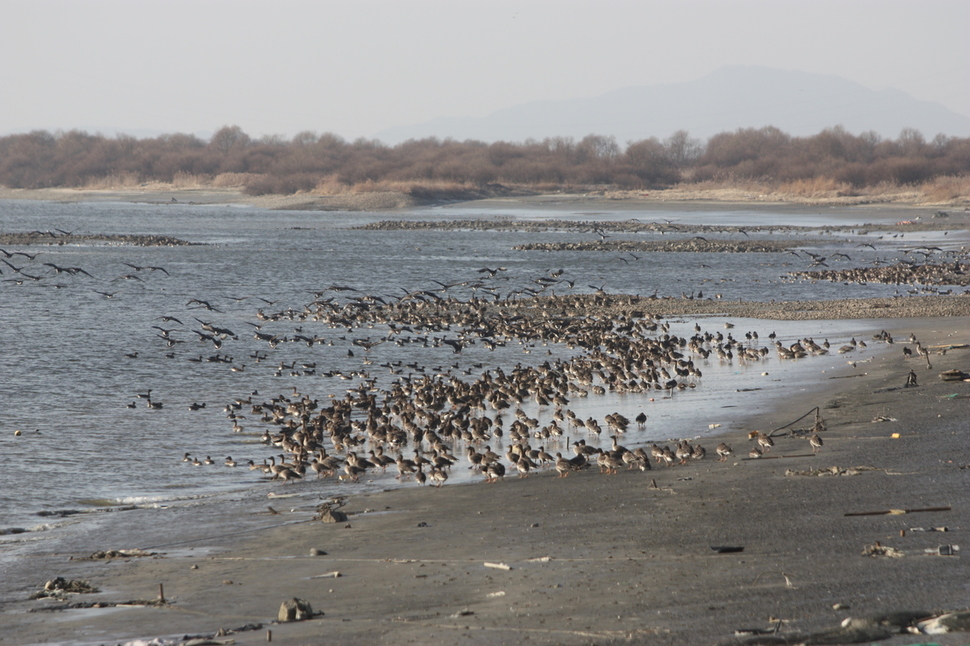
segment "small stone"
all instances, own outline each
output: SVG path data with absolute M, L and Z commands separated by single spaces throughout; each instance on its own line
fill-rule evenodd
M 298 598 L 293 598 L 282 603 L 278 615 L 278 622 L 286 622 L 301 621 L 312 618 L 314 615 L 311 605 L 305 600 Z
M 326 523 L 332 523 L 347 522 L 347 515 L 344 513 L 336 510 L 326 509 L 319 514 L 318 519 Z
M 311 548 L 309 552 L 310 556 L 318 556 L 325 555 L 328 553 L 324 551 L 317 548 Z

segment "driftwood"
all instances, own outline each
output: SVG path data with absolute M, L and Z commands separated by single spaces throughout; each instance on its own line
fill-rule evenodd
M 941 507 L 915 508 L 913 509 L 894 509 L 874 511 L 858 512 L 849 512 L 844 514 L 844 516 L 859 516 L 882 515 L 898 515 L 922 512 L 934 512 L 951 511 L 951 506 L 943 506 Z

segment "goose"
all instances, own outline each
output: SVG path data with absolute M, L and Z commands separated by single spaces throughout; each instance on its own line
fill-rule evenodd
M 493 483 L 497 482 L 499 479 L 503 479 L 506 473 L 505 466 L 500 462 L 496 461 L 488 464 L 485 469 L 486 478 L 486 482 Z
M 574 471 L 574 466 L 571 461 L 563 457 L 561 453 L 557 452 L 556 457 L 555 468 L 558 474 L 558 477 L 563 478 L 568 476 L 570 471 Z
M 435 466 L 433 466 L 428 476 L 431 480 L 434 485 L 439 488 L 445 483 L 448 478 L 447 473 L 441 469 Z

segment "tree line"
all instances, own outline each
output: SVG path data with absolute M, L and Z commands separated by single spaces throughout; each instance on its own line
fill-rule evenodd
M 420 187 L 452 185 L 483 187 L 496 184 L 565 189 L 604 184 L 625 189 L 654 189 L 681 183 L 758 181 L 781 182 L 825 179 L 857 189 L 885 184 L 915 185 L 942 177 L 970 176 L 970 139 L 940 135 L 928 142 L 918 130 L 904 129 L 896 139 L 885 139 L 871 132 L 854 135 L 837 126 L 808 137 L 794 137 L 774 127 L 750 128 L 716 134 L 703 143 L 683 130 L 666 139 L 651 138 L 630 143 L 624 148 L 612 137 L 590 135 L 578 141 L 562 137 L 516 143 L 420 139 L 389 146 L 376 140 L 360 139 L 350 142 L 334 134 L 301 133 L 288 140 L 277 135 L 253 139 L 237 126 L 225 126 L 206 141 L 193 135 L 177 134 L 141 139 L 123 135 L 110 137 L 75 130 L 55 133 L 40 131 L 0 137 L 0 184 L 13 188 L 81 187 L 113 182 L 172 182 L 188 177 L 209 183 L 242 186 L 251 194 L 350 191 L 390 185 Z

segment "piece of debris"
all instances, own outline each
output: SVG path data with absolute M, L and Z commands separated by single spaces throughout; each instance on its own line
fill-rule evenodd
M 915 634 L 944 634 L 956 632 L 970 632 L 970 611 L 962 611 L 958 612 L 947 613 L 933 618 L 917 622 L 915 626 L 909 627 L 908 632 Z
M 733 633 L 737 636 L 750 636 L 773 635 L 777 635 L 783 622 L 778 620 L 773 627 L 767 629 L 747 628 L 736 629 Z
M 282 603 L 278 615 L 278 622 L 284 622 L 303 621 L 311 618 L 316 614 L 323 614 L 321 613 L 314 613 L 310 604 L 306 600 L 298 598 L 293 598 Z
M 937 548 L 928 548 L 924 550 L 924 553 L 929 555 L 952 556 L 956 556 L 960 549 L 959 545 L 942 545 Z
M 927 512 L 935 512 L 950 511 L 952 507 L 948 506 L 942 507 L 917 508 L 909 509 L 893 509 L 876 511 L 860 512 L 849 512 L 844 514 L 844 516 L 857 516 L 880 515 L 901 515 L 910 513 Z
M 153 599 L 151 600 L 132 600 L 117 602 L 96 601 L 94 602 L 80 602 L 80 601 L 57 605 L 51 605 L 28 609 L 28 612 L 52 612 L 77 609 L 99 608 L 122 607 L 165 607 L 171 605 L 163 599 Z
M 952 369 L 940 373 L 939 376 L 942 381 L 961 381 L 970 379 L 970 374 L 956 369 Z
M 338 571 L 334 571 L 328 573 L 316 575 L 309 577 L 313 579 L 324 578 L 339 578 L 343 575 Z
M 483 566 L 490 568 L 503 570 L 507 571 L 512 569 L 511 566 L 504 563 L 497 563 L 485 562 Z
M 942 614 L 923 611 L 903 611 L 868 617 L 850 617 L 843 620 L 839 626 L 811 633 L 803 632 L 781 633 L 772 630 L 749 629 L 735 631 L 735 635 L 744 635 L 749 637 L 731 644 L 756 645 L 784 645 L 793 646 L 803 644 L 838 644 L 869 643 L 890 638 L 895 634 L 942 634 L 954 632 L 970 632 L 970 611 L 961 611 Z
M 485 596 L 488 598 L 495 598 L 505 596 L 505 591 L 498 591 L 496 592 L 489 593 Z
M 118 558 L 128 558 L 158 556 L 158 552 L 149 552 L 139 549 L 124 549 L 120 550 L 111 550 L 97 551 L 86 557 L 73 557 L 69 560 L 108 560 Z
M 346 522 L 348 518 L 347 514 L 338 510 L 346 504 L 345 500 L 337 498 L 332 501 L 321 504 L 317 507 L 317 514 L 313 520 L 320 520 L 326 523 L 339 523 Z
M 339 523 L 346 522 L 348 519 L 347 515 L 343 512 L 328 508 L 323 510 L 313 518 L 315 520 L 319 520 L 325 523 Z
M 735 553 L 742 552 L 745 548 L 742 546 L 711 546 L 711 549 L 715 552 L 720 554 L 723 553 Z
M 31 595 L 30 599 L 51 598 L 60 598 L 69 593 L 75 593 L 79 594 L 88 593 L 98 593 L 99 589 L 91 585 L 89 582 L 80 580 L 67 580 L 62 577 L 57 577 L 46 582 L 43 590 Z
M 884 556 L 894 558 L 900 558 L 906 555 L 904 552 L 898 549 L 892 547 L 881 545 L 878 541 L 872 545 L 866 545 L 861 555 L 868 556 Z
M 866 471 L 876 471 L 880 469 L 874 467 L 860 466 L 845 468 L 835 466 L 826 468 L 802 470 L 789 469 L 785 471 L 785 476 L 815 476 L 819 477 L 830 476 L 854 476 Z
M 871 421 L 872 423 L 889 422 L 894 422 L 898 419 L 888 416 L 884 415 L 880 415 L 875 417 Z
M 473 615 L 474 611 L 469 610 L 465 609 L 454 613 L 449 617 L 454 618 L 458 618 L 466 616 Z

